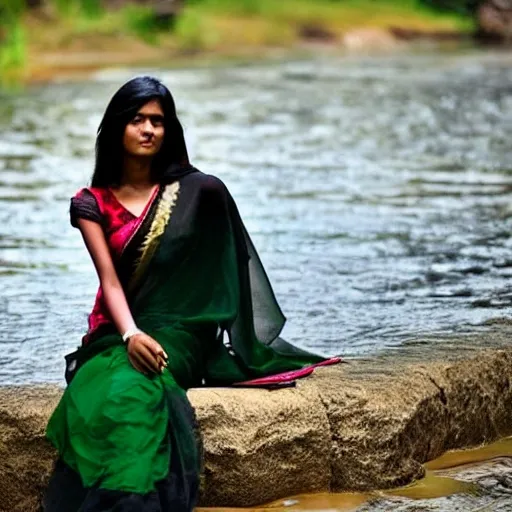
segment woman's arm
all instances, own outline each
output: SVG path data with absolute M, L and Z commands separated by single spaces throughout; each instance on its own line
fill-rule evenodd
M 94 263 L 103 291 L 105 301 L 113 322 L 121 335 L 130 330 L 137 328 L 131 312 L 123 289 L 114 266 L 108 246 L 101 226 L 96 222 L 80 218 L 77 222 L 86 246 Z M 160 345 L 148 335 L 141 333 L 130 336 L 128 343 L 128 351 L 130 359 L 136 369 L 143 372 L 150 371 L 161 371 L 164 362 L 162 358 L 167 360 L 167 356 Z

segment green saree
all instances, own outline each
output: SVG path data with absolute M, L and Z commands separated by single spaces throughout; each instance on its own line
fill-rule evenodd
M 48 425 L 47 436 L 57 449 L 60 459 L 45 499 L 45 511 L 95 510 L 188 511 L 193 509 L 197 495 L 200 455 L 194 431 L 194 415 L 186 396 L 185 389 L 200 386 L 223 386 L 276 373 L 297 369 L 322 361 L 320 357 L 298 349 L 278 338 L 285 320 L 257 254 L 245 230 L 232 197 L 220 180 L 191 168 L 179 175 L 169 172 L 145 218 L 124 249 L 117 268 L 137 326 L 158 341 L 169 355 L 169 365 L 163 374 L 148 377 L 136 371 L 131 365 L 120 336 L 108 325 L 97 330 L 78 351 L 67 358 L 69 384 Z M 61 490 L 66 485 L 74 490 L 72 498 Z

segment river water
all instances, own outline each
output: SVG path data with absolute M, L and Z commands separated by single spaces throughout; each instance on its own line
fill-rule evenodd
M 512 65 L 506 54 L 466 53 L 353 57 L 327 56 L 267 63 L 221 66 L 201 69 L 104 71 L 85 81 L 32 86 L 16 93 L 0 93 L 0 378 L 1 383 L 63 382 L 63 355 L 78 346 L 97 287 L 95 274 L 78 232 L 68 224 L 69 197 L 88 182 L 92 169 L 95 132 L 109 97 L 127 78 L 143 72 L 160 76 L 173 91 L 195 165 L 222 178 L 233 193 L 288 319 L 283 336 L 305 347 L 328 355 L 367 356 L 426 344 L 430 350 L 453 334 L 481 332 L 486 321 L 509 315 L 512 298 L 512 185 Z

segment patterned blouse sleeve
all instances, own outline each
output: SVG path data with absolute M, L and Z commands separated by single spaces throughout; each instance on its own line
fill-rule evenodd
M 86 189 L 82 189 L 71 199 L 70 212 L 70 220 L 72 226 L 78 228 L 78 219 L 80 218 L 96 222 L 102 225 L 103 219 L 96 200 L 93 194 Z

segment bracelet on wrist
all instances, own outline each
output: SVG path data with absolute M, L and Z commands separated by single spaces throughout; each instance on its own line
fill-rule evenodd
M 136 327 L 135 327 L 128 329 L 122 336 L 123 342 L 127 343 L 131 337 L 135 335 L 136 334 L 141 334 L 142 332 L 141 330 Z

